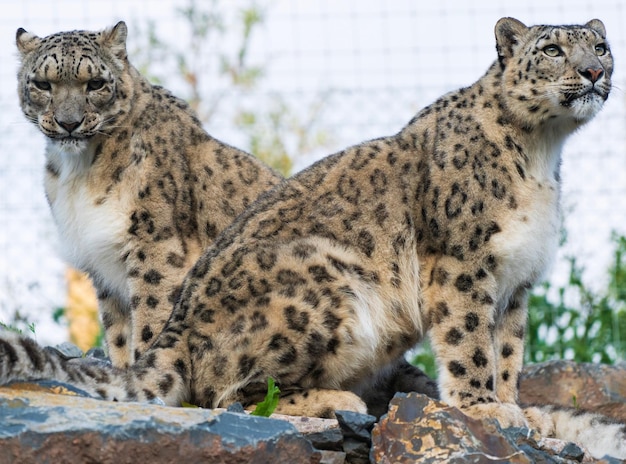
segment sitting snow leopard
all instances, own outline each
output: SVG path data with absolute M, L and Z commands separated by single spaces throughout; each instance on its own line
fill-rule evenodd
M 495 27 L 498 59 L 474 85 L 449 93 L 418 113 L 398 134 L 366 142 L 330 156 L 275 187 L 249 207 L 216 240 L 189 272 L 169 321 L 150 348 L 129 369 L 76 365 L 41 349 L 32 340 L 9 333 L 0 335 L 0 383 L 23 378 L 51 378 L 69 382 L 99 397 L 123 401 L 148 400 L 158 396 L 171 406 L 186 401 L 208 408 L 239 401 L 249 406 L 263 397 L 268 376 L 275 378 L 283 393 L 276 412 L 327 417 L 337 408 L 366 412 L 362 400 L 353 393 L 428 333 L 438 362 L 440 398 L 475 418 L 495 418 L 504 426 L 529 424 L 550 436 L 572 418 L 517 406 L 517 383 L 522 365 L 528 289 L 543 276 L 557 247 L 559 226 L 560 156 L 566 137 L 598 114 L 610 92 L 613 63 L 602 21 L 593 20 L 582 26 L 527 26 L 512 18 L 502 18 Z M 606 447 L 594 448 L 593 440 L 583 442 L 595 453 L 626 457 L 626 439 L 622 428 L 612 428 Z M 591 418 L 589 423 L 601 428 L 603 423 Z
M 16 40 L 22 63 L 18 76 L 18 91 L 23 112 L 47 138 L 45 189 L 59 232 L 65 258 L 75 266 L 89 273 L 98 291 L 99 305 L 110 357 L 115 366 L 124 367 L 141 354 L 162 329 L 171 312 L 186 273 L 215 238 L 239 213 L 262 193 L 282 180 L 278 174 L 255 158 L 209 136 L 186 103 L 159 86 L 151 85 L 129 62 L 126 49 L 127 26 L 122 22 L 102 32 L 75 31 L 58 33 L 42 39 L 21 29 L 17 31 Z M 377 377 L 404 391 L 416 390 L 433 396 L 437 391 L 419 370 L 399 358 L 396 367 Z M 384 395 L 365 392 L 372 406 L 383 410 L 393 393 L 389 388 Z
M 74 266 L 89 273 L 98 291 L 99 305 L 110 356 L 115 365 L 124 366 L 145 350 L 162 329 L 171 312 L 185 275 L 204 250 L 227 225 L 263 192 L 280 181 L 280 176 L 255 158 L 209 136 L 187 104 L 164 89 L 150 84 L 128 61 L 126 48 L 127 26 L 121 22 L 112 28 L 101 32 L 71 31 L 40 38 L 21 29 L 17 33 L 17 46 L 22 59 L 18 76 L 20 104 L 24 113 L 47 138 L 45 190 L 59 232 L 64 256 Z

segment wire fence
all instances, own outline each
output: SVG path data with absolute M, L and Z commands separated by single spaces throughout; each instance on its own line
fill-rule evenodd
M 501 16 L 514 16 L 527 24 L 550 23 L 583 23 L 597 16 L 605 22 L 617 66 L 614 76 L 615 89 L 603 112 L 566 145 L 563 164 L 565 220 L 569 240 L 560 255 L 575 255 L 586 268 L 585 277 L 597 289 L 605 285 L 612 254 L 610 232 L 626 233 L 626 112 L 622 63 L 626 61 L 626 7 L 616 0 L 532 0 L 527 2 L 442 0 L 434 2 L 359 0 L 278 0 L 257 2 L 264 19 L 252 32 L 245 60 L 263 71 L 253 87 L 233 89 L 223 68 L 222 56 L 235 56 L 242 45 L 241 13 L 252 1 L 114 0 L 107 2 L 64 0 L 23 0 L 19 3 L 2 0 L 0 4 L 0 162 L 0 321 L 14 318 L 16 314 L 38 324 L 39 341 L 52 342 L 67 336 L 50 321 L 52 309 L 65 305 L 65 266 L 58 254 L 56 233 L 42 189 L 44 138 L 22 117 L 15 94 L 17 61 L 14 42 L 16 28 L 23 27 L 42 36 L 65 29 L 99 29 L 123 19 L 128 23 L 130 58 L 179 95 L 189 90 L 177 67 L 176 54 L 194 47 L 188 21 L 180 11 L 186 8 L 219 13 L 222 31 L 209 38 L 193 64 L 201 71 L 201 92 L 206 102 L 215 102 L 205 120 L 207 129 L 216 138 L 249 150 L 252 137 L 274 129 L 257 120 L 255 128 L 243 131 L 241 115 L 247 112 L 269 116 L 279 112 L 283 147 L 293 158 L 296 171 L 324 155 L 366 139 L 397 132 L 417 110 L 444 93 L 479 79 L 495 57 L 493 26 Z M 551 280 L 563 282 L 568 278 L 562 260 L 557 263 Z M 168 47 L 157 48 L 149 39 L 152 30 Z

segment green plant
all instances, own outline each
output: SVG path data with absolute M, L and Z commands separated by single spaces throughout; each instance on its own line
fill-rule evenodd
M 0 327 L 6 330 L 8 330 L 19 334 L 23 334 L 23 330 L 27 330 L 33 334 L 34 335 L 36 335 L 36 327 L 35 323 L 26 323 L 26 325 L 25 329 L 20 329 L 17 325 L 11 324 L 7 324 L 3 322 L 0 322 Z
M 184 402 L 181 402 L 181 407 L 186 408 L 191 408 L 195 409 L 199 408 L 199 406 L 186 402 L 182 401 Z
M 431 378 L 436 378 L 437 374 L 435 358 L 429 343 L 428 339 L 426 339 L 415 349 L 414 354 L 411 359 L 411 363 L 419 368 Z
M 626 333 L 626 237 L 613 234 L 612 241 L 615 247 L 613 263 L 608 272 L 608 288 L 599 291 L 591 289 L 583 280 L 583 269 L 574 257 L 567 258 L 569 269 L 567 286 L 555 287 L 550 283 L 545 283 L 531 294 L 529 302 L 529 320 L 527 334 L 526 362 L 539 362 L 554 359 L 572 359 L 578 362 L 596 362 L 612 364 L 626 356 L 626 346 L 620 335 Z
M 268 377 L 268 387 L 266 395 L 263 401 L 257 404 L 255 410 L 251 412 L 251 415 L 266 417 L 268 417 L 272 414 L 276 407 L 279 401 L 280 389 L 275 385 L 275 381 L 272 377 Z
M 275 385 L 275 381 L 272 377 L 268 377 L 268 385 L 267 392 L 263 401 L 259 402 L 256 406 L 255 410 L 250 413 L 251 415 L 263 417 L 269 417 L 273 413 L 277 406 L 280 396 L 280 389 Z M 186 402 L 182 402 L 180 407 L 187 408 L 199 408 L 199 406 Z
M 59 324 L 60 325 L 65 323 L 66 321 L 66 308 L 64 307 L 58 307 L 53 310 L 53 312 L 52 317 L 55 323 Z

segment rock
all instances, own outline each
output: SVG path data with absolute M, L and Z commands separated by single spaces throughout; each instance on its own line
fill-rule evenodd
M 48 346 L 44 348 L 44 350 L 54 352 L 61 355 L 64 359 L 79 358 L 83 357 L 83 351 L 75 345 L 69 342 L 64 342 L 60 344 L 53 347 Z
M 365 402 L 367 406 L 369 414 L 379 418 L 387 412 L 388 404 L 396 392 L 416 392 L 424 394 L 434 399 L 439 399 L 439 394 L 436 381 L 430 378 L 420 369 L 412 365 L 405 358 L 399 358 L 392 364 L 388 366 L 369 382 L 362 384 L 356 392 Z
M 99 462 L 121 464 L 134 461 L 159 463 L 180 461 L 182 455 L 188 462 L 269 462 L 276 464 L 291 462 L 334 464 L 396 463 L 464 462 L 565 463 L 594 462 L 612 464 L 621 461 L 608 458 L 596 461 L 577 446 L 559 440 L 543 438 L 528 429 L 501 429 L 496 421 L 470 419 L 457 409 L 415 393 L 395 395 L 387 414 L 375 425 L 376 417 L 345 411 L 336 411 L 337 420 L 275 415 L 268 419 L 250 416 L 236 404 L 227 410 L 209 410 L 197 408 L 172 408 L 151 404 L 115 403 L 92 399 L 85 393 L 61 382 L 39 381 L 35 382 L 15 382 L 0 389 L 0 464 L 30 462 Z M 527 403 L 544 403 L 579 407 L 626 420 L 626 366 L 603 366 L 557 361 L 527 367 L 522 378 L 521 399 Z M 70 363 L 105 363 L 110 361 L 99 356 L 71 358 Z M 72 353 L 57 351 L 66 357 Z
M 10 389 L 16 392 L 21 396 L 20 393 L 24 391 L 31 392 L 40 392 L 60 395 L 77 396 L 88 398 L 92 398 L 90 394 L 83 390 L 69 384 L 52 380 L 39 380 L 37 381 L 14 381 L 9 384 L 4 386 L 0 386 L 0 388 Z
M 550 454 L 555 455 L 574 462 L 584 462 L 586 463 L 597 462 L 587 451 L 576 444 L 553 438 L 541 438 L 538 442 L 538 444 L 542 449 L 549 450 Z M 582 451 L 582 457 L 577 453 Z
M 279 414 L 272 414 L 271 418 L 286 421 L 293 425 L 299 432 L 306 436 L 316 433 L 333 429 L 339 431 L 340 431 L 337 420 L 333 419 L 325 419 L 313 417 L 291 416 Z
M 605 456 L 605 457 L 597 461 L 596 460 L 596 464 L 624 464 L 624 461 L 620 459 L 607 456 Z
M 328 428 L 324 430 L 304 434 L 308 440 L 312 443 L 315 448 L 320 450 L 339 451 L 343 451 L 343 436 L 341 431 L 337 426 L 332 428 Z
M 231 404 L 225 409 L 229 412 L 236 413 L 245 413 L 245 410 L 240 402 L 235 402 Z
M 500 428 L 495 421 L 480 421 L 465 416 L 457 409 L 419 394 L 397 394 L 391 402 L 388 414 L 381 419 L 372 431 L 372 447 L 370 458 L 374 463 L 418 463 L 443 462 L 456 463 L 467 462 L 467 455 L 475 456 L 475 462 L 486 461 L 489 457 L 496 462 L 528 463 L 532 462 L 526 455 L 503 436 Z
M 582 462 L 584 458 L 585 454 L 583 449 L 582 449 L 577 445 L 573 443 L 567 443 L 564 447 L 559 454 L 560 457 L 567 459 L 573 460 L 578 462 Z
M 94 358 L 109 361 L 110 364 L 110 360 L 107 355 L 104 349 L 103 348 L 95 347 L 97 348 L 92 348 L 88 350 L 85 354 L 86 359 L 87 358 Z
M 70 364 L 74 364 L 93 365 L 91 366 L 98 365 L 105 368 L 112 366 L 110 360 L 93 357 L 81 357 L 79 358 L 72 358 L 67 361 Z
M 289 416 L 278 414 L 272 414 L 271 418 L 287 421 L 291 424 L 318 449 L 330 451 L 341 452 L 343 443 L 343 434 L 336 419 L 326 419 L 310 417 Z
M 377 418 L 373 416 L 349 411 L 334 411 L 343 436 L 343 449 L 346 455 L 346 462 L 350 464 L 365 464 L 369 463 L 369 455 L 371 444 L 371 430 L 376 422 Z
M 337 410 L 335 413 L 339 426 L 341 429 L 345 438 L 352 438 L 367 443 L 371 443 L 371 431 L 376 421 L 376 417 L 370 415 L 357 413 L 352 411 L 341 411 Z
M 345 464 L 346 460 L 345 453 L 341 452 L 325 451 L 320 451 L 322 456 L 320 464 Z
M 179 463 L 184 455 L 184 462 L 238 463 L 249 462 L 294 463 L 320 463 L 323 456 L 291 424 L 281 420 L 195 408 L 175 408 L 132 403 L 115 403 L 73 396 L 59 395 L 0 387 L 0 464 L 9 463 L 63 462 L 68 464 L 90 462 L 123 464 L 140 462 L 163 463 Z M 326 462 L 341 462 L 327 460 L 333 457 L 325 454 Z
M 369 459 L 375 463 L 464 463 L 469 462 L 510 463 L 572 463 L 579 462 L 579 455 L 568 457 L 573 448 L 560 455 L 566 447 L 547 446 L 537 432 L 521 428 L 502 429 L 496 420 L 477 420 L 466 416 L 458 409 L 416 393 L 397 394 L 391 402 L 388 414 L 383 416 L 372 432 L 372 446 Z
M 576 363 L 572 361 L 550 361 L 544 363 L 526 366 L 523 371 L 520 382 L 520 402 L 524 404 L 551 404 L 568 407 L 574 407 L 600 413 L 617 419 L 626 422 L 626 365 L 622 364 L 612 365 L 606 365 L 587 363 Z
M 367 464 L 370 462 L 369 459 L 370 447 L 364 443 L 353 439 L 346 439 L 343 444 L 345 455 L 346 455 L 345 462 L 348 464 Z
M 516 444 L 533 462 L 543 462 L 570 463 L 574 464 L 583 462 L 587 463 L 596 462 L 585 450 L 573 443 L 569 443 L 561 440 L 541 437 L 539 433 L 525 428 L 520 428 L 510 427 L 501 431 L 511 442 Z
M 289 416 L 277 414 L 272 414 L 271 418 L 284 420 L 290 423 L 317 449 L 322 453 L 321 464 L 351 464 L 359 461 L 353 461 L 355 454 L 362 455 L 364 451 L 360 449 L 345 451 L 345 439 L 337 419 L 325 419 L 310 417 Z M 365 451 L 366 459 L 369 452 L 369 443 Z

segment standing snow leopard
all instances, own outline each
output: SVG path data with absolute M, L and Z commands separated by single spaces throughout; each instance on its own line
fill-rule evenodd
M 517 405 L 517 383 L 522 366 L 528 289 L 544 275 L 558 245 L 561 149 L 567 137 L 599 112 L 610 92 L 613 63 L 602 21 L 593 20 L 582 26 L 526 26 L 513 18 L 502 18 L 495 27 L 498 59 L 475 84 L 447 94 L 420 112 L 398 134 L 362 143 L 322 160 L 263 195 L 225 230 L 190 270 L 169 321 L 152 346 L 129 369 L 76 365 L 42 350 L 32 340 L 5 332 L 0 338 L 0 383 L 20 378 L 52 378 L 69 382 L 102 398 L 126 401 L 160 397 L 170 406 L 185 401 L 211 408 L 239 400 L 248 406 L 263 397 L 268 376 L 273 376 L 284 393 L 277 410 L 282 413 L 327 416 L 335 409 L 366 410 L 353 391 L 428 334 L 438 362 L 440 398 L 476 418 L 497 418 L 502 426 L 531 424 L 547 435 L 562 433 L 563 417 L 533 408 L 524 411 Z M 588 424 L 610 433 L 605 444 L 584 434 L 574 434 L 595 453 L 626 457 L 624 430 L 592 420 Z

